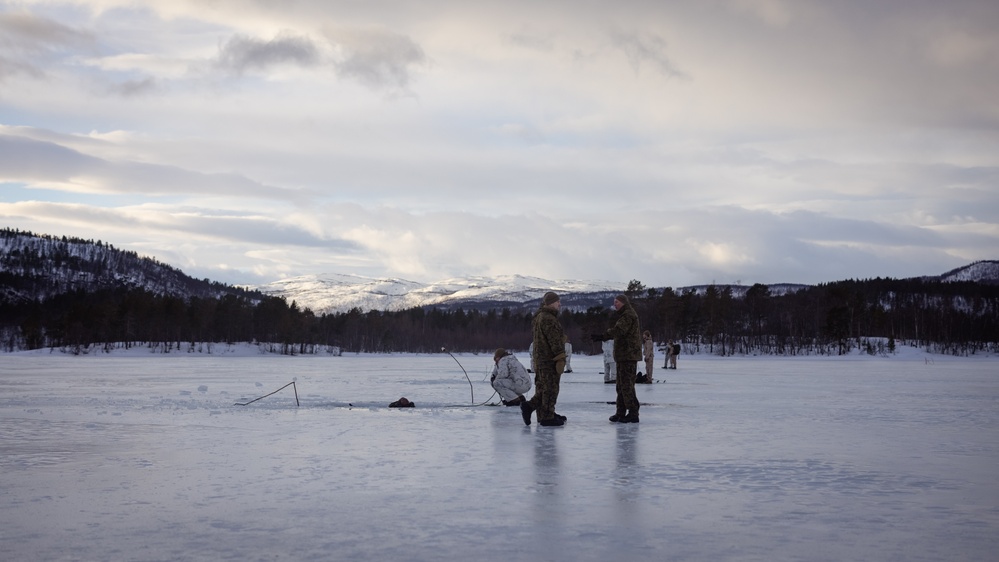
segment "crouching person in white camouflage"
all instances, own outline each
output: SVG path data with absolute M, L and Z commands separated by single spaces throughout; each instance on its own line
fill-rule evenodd
M 532 386 L 531 380 L 524 366 L 516 358 L 503 348 L 498 348 L 494 354 L 494 366 L 491 377 L 492 386 L 500 396 L 504 406 L 518 406 L 525 401 L 524 395 Z

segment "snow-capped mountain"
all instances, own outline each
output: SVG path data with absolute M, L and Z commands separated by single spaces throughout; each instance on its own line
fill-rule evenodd
M 940 276 L 932 279 L 938 279 L 945 282 L 969 281 L 994 284 L 999 282 L 999 260 L 983 260 L 974 262 L 970 264 L 950 271 Z
M 554 291 L 563 296 L 563 306 L 582 311 L 591 306 L 607 306 L 610 297 L 625 290 L 627 282 L 554 280 L 519 275 L 460 277 L 429 283 L 422 283 L 396 278 L 370 278 L 352 275 L 325 274 L 294 277 L 259 286 L 246 287 L 268 295 L 282 297 L 318 314 L 344 312 L 355 308 L 365 312 L 372 310 L 393 311 L 428 306 L 475 308 L 484 310 L 492 308 L 533 309 L 546 291 Z M 984 283 L 999 283 L 999 261 L 988 260 L 973 263 L 938 276 L 926 276 L 926 280 L 959 281 L 972 281 Z M 796 292 L 810 286 L 804 284 L 782 283 L 767 285 L 772 295 Z M 745 285 L 716 285 L 720 289 L 728 287 L 735 298 L 741 298 L 750 287 Z M 708 284 L 674 289 L 678 293 L 689 290 L 702 294 L 708 289 Z
M 564 303 L 569 304 L 568 295 L 616 293 L 623 291 L 627 283 L 604 281 L 551 280 L 518 275 L 507 275 L 495 277 L 472 277 L 454 278 L 431 283 L 422 283 L 394 278 L 369 278 L 353 275 L 326 274 L 294 277 L 251 288 L 266 294 L 283 297 L 317 313 L 343 312 L 356 308 L 363 311 L 376 310 L 394 311 L 417 307 L 438 305 L 447 307 L 462 306 L 469 308 L 508 306 L 512 308 L 537 305 L 537 301 L 549 290 L 568 296 Z
M 677 293 L 682 293 L 688 291 L 692 291 L 696 294 L 703 295 L 707 292 L 708 288 L 713 286 L 718 290 L 729 289 L 734 298 L 743 298 L 752 286 L 747 285 L 725 284 L 716 284 L 714 285 L 697 285 L 673 289 Z M 782 283 L 766 285 L 770 295 L 774 296 L 790 294 L 810 287 L 810 285 L 804 284 Z

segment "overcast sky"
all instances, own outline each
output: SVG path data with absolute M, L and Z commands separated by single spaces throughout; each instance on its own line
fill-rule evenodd
M 731 283 L 822 282 L 842 279 L 937 274 L 982 258 L 999 260 L 999 2 L 984 0 L 457 1 L 215 0 L 0 0 L 0 225 L 39 233 L 97 239 L 162 260 L 198 277 L 233 283 L 262 283 L 290 276 L 326 272 L 432 281 L 458 276 L 521 274 L 553 279 L 640 281 L 649 286 Z

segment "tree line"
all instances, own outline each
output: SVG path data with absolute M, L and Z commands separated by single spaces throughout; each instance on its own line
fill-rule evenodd
M 440 352 L 442 347 L 458 352 L 488 352 L 498 347 L 525 351 L 531 340 L 532 310 L 504 308 L 464 310 L 432 307 L 393 311 L 363 311 L 358 309 L 321 315 L 278 297 L 226 294 L 216 297 L 179 297 L 128 286 L 93 290 L 78 289 L 45 298 L 0 300 L 0 348 L 6 351 L 57 347 L 77 352 L 143 345 L 166 351 L 240 342 L 262 342 L 279 353 L 302 354 L 341 352 Z M 972 282 L 943 282 L 914 279 L 875 279 L 832 282 L 778 294 L 759 284 L 735 293 L 731 286 L 709 286 L 703 289 L 647 288 L 634 279 L 626 289 L 644 327 L 658 344 L 674 340 L 689 352 L 723 355 L 805 355 L 846 353 L 859 348 L 870 353 L 891 353 L 893 346 L 905 343 L 945 354 L 966 355 L 999 349 L 999 286 Z M 559 317 L 577 353 L 600 353 L 599 344 L 591 342 L 589 335 L 607 329 L 611 311 L 610 302 L 582 310 L 563 310 Z
M 857 348 L 873 353 L 890 353 L 894 345 L 903 342 L 947 354 L 966 355 L 996 348 L 999 337 L 999 286 L 974 282 L 948 282 L 913 279 L 877 279 L 831 282 L 774 295 L 766 285 L 754 284 L 740 297 L 735 297 L 730 286 L 708 286 L 703 292 L 648 289 L 644 297 L 637 299 L 640 317 L 657 340 L 674 340 L 700 351 L 721 355 L 762 354 L 767 355 L 841 354 Z

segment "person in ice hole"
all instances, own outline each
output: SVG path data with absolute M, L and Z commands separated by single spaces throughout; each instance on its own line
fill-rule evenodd
M 400 408 L 415 407 L 415 403 L 409 400 L 405 397 L 401 397 L 400 399 L 396 401 L 389 404 L 389 408 Z

